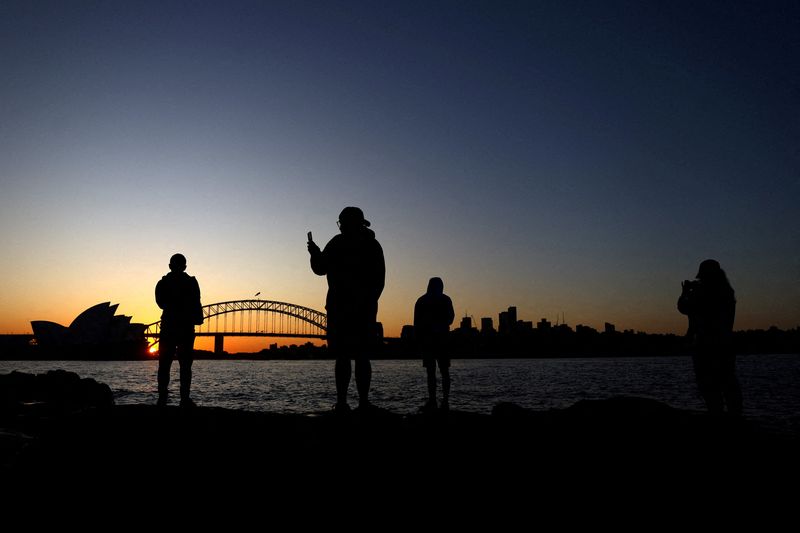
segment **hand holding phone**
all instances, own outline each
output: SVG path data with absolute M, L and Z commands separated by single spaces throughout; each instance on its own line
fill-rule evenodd
M 307 232 L 307 240 L 308 238 L 307 245 L 308 251 L 313 255 L 319 253 L 320 251 L 319 247 L 313 242 L 312 235 L 311 231 Z

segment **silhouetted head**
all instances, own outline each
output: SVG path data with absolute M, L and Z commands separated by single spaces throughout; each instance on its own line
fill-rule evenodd
M 174 254 L 170 260 L 169 267 L 171 271 L 176 272 L 181 272 L 185 271 L 187 265 L 185 256 L 181 254 Z
M 700 264 L 696 278 L 702 280 L 711 280 L 718 277 L 722 271 L 721 267 L 718 261 L 711 259 L 707 259 Z
M 338 225 L 342 233 L 351 233 L 370 226 L 370 221 L 365 220 L 363 212 L 359 207 L 345 207 L 339 215 Z
M 441 278 L 437 277 L 434 277 L 429 280 L 427 291 L 428 294 L 443 294 L 443 282 Z
M 700 264 L 696 278 L 701 281 L 703 285 L 713 288 L 714 290 L 728 292 L 732 297 L 734 292 L 732 288 L 725 272 L 721 267 L 718 261 L 711 259 L 707 259 Z

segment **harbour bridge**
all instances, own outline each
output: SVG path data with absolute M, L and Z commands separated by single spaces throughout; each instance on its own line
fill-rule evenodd
M 196 336 L 210 336 L 215 338 L 214 347 L 215 353 L 222 353 L 224 349 L 224 337 L 248 337 L 326 338 L 327 322 L 326 314 L 309 308 L 289 303 L 267 300 L 249 299 L 216 303 L 203 306 L 204 324 L 195 327 Z M 160 337 L 160 320 L 146 326 L 144 334 L 152 347 Z

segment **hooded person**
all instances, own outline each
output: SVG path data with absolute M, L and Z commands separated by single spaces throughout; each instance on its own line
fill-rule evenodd
M 328 345 L 336 359 L 337 410 L 348 411 L 347 396 L 351 373 L 351 358 L 356 360 L 355 374 L 360 406 L 368 407 L 368 396 L 371 379 L 370 351 L 376 349 L 378 338 L 377 318 L 378 302 L 383 290 L 385 281 L 385 267 L 383 251 L 361 209 L 356 207 L 345 207 L 340 214 L 338 222 L 340 233 L 332 238 L 322 251 L 312 240 L 308 244 L 311 269 L 315 274 L 327 277 L 328 289 L 326 300 Z
M 455 315 L 451 299 L 443 291 L 443 281 L 438 277 L 433 277 L 429 281 L 426 293 L 417 300 L 414 310 L 414 334 L 423 358 L 423 365 L 426 369 L 429 398 L 425 408 L 430 409 L 436 408 L 436 368 L 438 364 L 442 379 L 443 399 L 441 405 L 443 409 L 449 409 L 450 377 L 449 373 L 450 361 L 447 351 L 447 338 L 450 326 L 453 322 Z

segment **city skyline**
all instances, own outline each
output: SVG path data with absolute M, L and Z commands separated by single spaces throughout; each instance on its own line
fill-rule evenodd
M 796 328 L 800 314 L 800 197 L 798 44 L 793 23 L 800 15 L 797 3 L 740 4 L 605 2 L 599 5 L 571 2 L 262 3 L 241 0 L 223 3 L 150 2 L 102 3 L 9 1 L 0 6 L 0 55 L 5 73 L 0 87 L 0 333 L 28 333 L 32 319 L 65 323 L 97 302 L 119 302 L 119 312 L 145 324 L 160 319 L 152 292 L 173 253 L 183 253 L 199 282 L 204 305 L 256 295 L 324 311 L 327 284 L 309 270 L 306 232 L 322 247 L 337 232 L 336 219 L 343 206 L 361 206 L 385 252 L 387 275 L 378 315 L 388 336 L 399 337 L 430 277 L 441 277 L 459 315 L 490 316 L 514 301 L 521 317 L 566 316 L 570 322 L 602 329 L 604 322 L 651 333 L 683 333 L 687 321 L 675 308 L 683 280 L 692 278 L 703 259 L 718 259 L 737 293 L 736 329 Z

